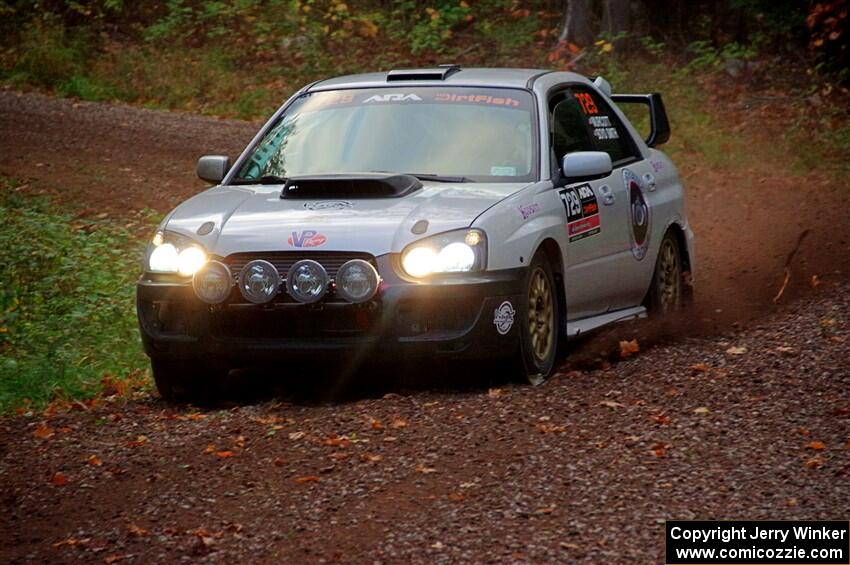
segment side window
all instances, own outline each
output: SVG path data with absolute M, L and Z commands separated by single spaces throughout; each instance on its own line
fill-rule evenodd
M 595 150 L 607 152 L 611 157 L 613 163 L 617 163 L 634 157 L 636 154 L 627 131 L 616 115 L 607 104 L 597 93 L 580 88 L 572 88 L 572 97 L 577 100 L 583 113 L 583 117 L 590 132 Z
M 551 144 L 555 154 L 555 158 L 558 164 L 565 154 L 579 151 L 591 151 L 595 150 L 590 131 L 586 124 L 586 117 L 579 102 L 567 91 L 556 96 L 551 102 L 552 113 L 551 126 Z

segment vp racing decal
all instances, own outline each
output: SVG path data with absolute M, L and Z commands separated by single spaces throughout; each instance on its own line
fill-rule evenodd
M 288 245 L 299 248 L 306 247 L 316 247 L 324 244 L 327 240 L 326 236 L 314 230 L 303 230 L 299 232 L 295 231 L 291 232 L 291 236 L 287 239 Z
M 601 232 L 598 201 L 592 188 L 588 183 L 572 187 L 568 187 L 559 191 L 567 216 L 567 234 L 570 242 L 576 241 L 596 235 Z
M 501 335 L 506 335 L 510 330 L 513 324 L 516 311 L 510 301 L 504 301 L 494 312 L 494 322 L 497 332 Z
M 630 231 L 632 245 L 631 247 L 633 256 L 640 261 L 645 257 L 649 244 L 651 224 L 651 208 L 644 192 L 640 178 L 629 169 L 623 169 L 623 176 L 624 184 L 629 197 L 629 218 L 631 226 Z

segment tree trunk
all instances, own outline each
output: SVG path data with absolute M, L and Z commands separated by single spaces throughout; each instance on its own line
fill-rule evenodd
M 565 0 L 564 4 L 564 21 L 559 40 L 566 41 L 581 46 L 586 46 L 593 42 L 594 36 L 591 26 L 591 21 L 590 0 Z
M 613 36 L 630 31 L 630 0 L 604 0 L 603 5 L 603 30 L 607 33 Z

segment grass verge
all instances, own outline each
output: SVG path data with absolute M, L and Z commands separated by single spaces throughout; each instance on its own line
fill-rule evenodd
M 2 278 L 0 299 L 0 413 L 23 407 L 41 408 L 53 400 L 85 398 L 101 392 L 105 384 L 123 389 L 127 383 L 140 381 L 147 369 L 147 361 L 141 347 L 134 308 L 134 280 L 138 271 L 138 261 L 143 243 L 120 226 L 108 220 L 76 219 L 67 213 L 56 209 L 46 197 L 35 197 L 16 191 L 18 182 L 0 178 L 0 271 Z

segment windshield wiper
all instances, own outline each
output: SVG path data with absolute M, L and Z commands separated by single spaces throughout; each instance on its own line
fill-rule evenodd
M 417 178 L 417 179 L 437 182 L 456 183 L 461 183 L 472 182 L 469 178 L 461 176 L 448 176 L 424 173 L 403 173 Z
M 232 184 L 237 185 L 250 185 L 255 184 L 268 185 L 285 184 L 288 180 L 287 178 L 276 175 L 264 175 L 259 178 L 237 178 L 232 181 Z

